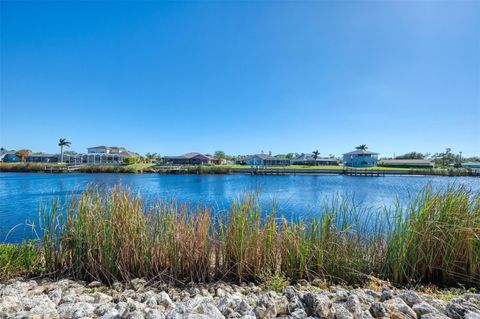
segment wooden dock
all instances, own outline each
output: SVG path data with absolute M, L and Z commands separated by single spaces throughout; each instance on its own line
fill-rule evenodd
M 255 168 L 242 169 L 240 170 L 238 169 L 233 172 L 240 173 L 248 173 L 252 175 L 305 175 L 309 174 L 324 175 L 329 175 L 333 174 L 351 176 L 372 176 L 377 177 L 384 176 L 389 173 L 384 170 L 368 169 L 360 169 L 350 168 L 334 170 L 327 170 L 305 169 L 279 168 L 271 168 L 253 167 Z
M 163 167 L 159 168 L 159 173 L 166 174 L 184 174 L 188 172 L 188 170 L 186 167 L 176 166 L 173 166 L 169 167 Z
M 44 172 L 47 173 L 66 173 L 78 171 L 83 165 L 75 165 L 59 166 L 55 166 L 51 165 L 49 166 L 45 166 L 44 168 Z
M 341 171 L 341 174 L 348 176 L 363 176 L 378 177 L 387 175 L 385 170 L 365 169 L 354 169 L 348 168 L 350 169 L 345 169 Z

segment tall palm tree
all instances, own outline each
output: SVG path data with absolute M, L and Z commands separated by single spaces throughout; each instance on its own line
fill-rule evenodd
M 314 160 L 315 160 L 315 165 L 317 165 L 317 160 L 320 154 L 321 153 L 317 150 L 316 150 L 312 152 Z
M 358 150 L 367 150 L 368 148 L 366 144 L 362 144 L 358 146 L 355 148 Z
M 66 147 L 70 147 L 71 143 L 71 142 L 68 141 L 64 138 L 60 138 L 59 140 L 59 144 L 57 145 L 59 145 L 61 149 L 61 153 L 60 162 L 63 163 L 63 148 Z

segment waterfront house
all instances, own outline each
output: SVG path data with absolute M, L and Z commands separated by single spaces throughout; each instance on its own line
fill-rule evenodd
M 171 165 L 199 165 L 218 164 L 222 163 L 219 159 L 209 156 L 196 152 L 191 152 L 183 155 L 177 156 L 165 156 L 163 159 L 164 164 Z
M 420 159 L 391 159 L 389 160 L 380 160 L 379 163 L 380 166 L 389 167 L 410 168 L 432 168 L 434 167 L 434 163 L 430 160 Z
M 35 155 L 29 155 L 25 157 L 25 161 L 27 162 L 38 163 L 58 163 L 60 159 L 60 155 L 58 154 L 39 154 Z M 64 155 L 64 159 L 68 156 Z
M 343 160 L 345 166 L 354 167 L 372 167 L 377 166 L 378 160 L 378 153 L 373 152 L 362 149 L 358 149 L 348 153 L 343 154 Z
M 123 147 L 111 146 L 97 146 L 88 148 L 87 149 L 87 154 L 80 154 L 72 156 L 65 158 L 64 156 L 64 161 L 69 163 L 92 164 L 111 164 L 115 165 L 124 163 L 126 158 L 131 157 L 136 157 L 139 155 L 137 153 L 130 151 Z
M 124 147 L 108 146 L 95 146 L 97 147 L 93 147 L 87 148 L 87 152 L 90 154 L 121 154 L 130 153 Z
M 291 164 L 294 165 L 308 165 L 329 166 L 334 166 L 338 165 L 338 163 L 336 159 L 332 158 L 317 158 L 316 160 L 312 154 L 303 153 L 296 156 L 291 160 Z
M 16 155 L 14 151 L 5 151 L 7 152 L 2 152 L 0 155 L 0 160 L 1 162 L 12 163 L 19 162 L 20 160 L 19 156 Z
M 277 158 L 267 154 L 256 154 L 250 156 L 245 160 L 245 164 L 251 166 L 286 166 L 290 165 L 290 161 L 289 159 L 281 158 Z
M 466 163 L 462 163 L 462 167 L 466 168 L 479 169 L 480 169 L 480 162 L 464 162 Z
M 127 150 L 122 147 L 99 146 L 88 148 L 86 154 L 64 154 L 63 161 L 65 163 L 77 165 L 83 164 L 94 165 L 116 165 L 123 164 L 126 158 L 138 156 L 138 154 Z M 60 160 L 60 154 L 42 154 L 40 155 L 30 155 L 25 157 L 26 162 L 47 163 L 58 163 Z

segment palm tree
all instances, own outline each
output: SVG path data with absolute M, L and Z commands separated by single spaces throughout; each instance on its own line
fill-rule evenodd
M 60 162 L 63 163 L 63 148 L 66 147 L 70 147 L 71 143 L 71 142 L 68 141 L 64 138 L 60 138 L 59 140 L 59 144 L 57 145 L 59 145 L 61 149 Z
M 314 160 L 315 160 L 315 165 L 317 165 L 317 160 L 320 154 L 321 153 L 317 150 L 316 150 L 312 152 Z
M 358 150 L 367 150 L 368 148 L 366 144 L 362 144 L 358 146 L 355 148 Z

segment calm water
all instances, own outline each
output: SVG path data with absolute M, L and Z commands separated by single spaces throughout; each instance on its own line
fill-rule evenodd
M 220 211 L 228 207 L 232 199 L 239 198 L 244 191 L 260 190 L 262 204 L 266 209 L 274 203 L 280 212 L 288 217 L 295 218 L 314 214 L 322 201 L 336 194 L 353 194 L 358 201 L 378 205 L 391 205 L 396 196 L 404 200 L 408 198 L 409 194 L 420 190 L 428 184 L 437 189 L 453 184 L 463 184 L 474 190 L 480 191 L 480 179 L 471 177 L 460 177 L 456 178 L 424 176 L 359 177 L 332 175 L 322 176 L 261 176 L 239 175 L 168 175 L 146 174 L 142 175 L 118 174 L 62 174 L 0 173 L 0 241 L 16 242 L 23 237 L 23 229 L 19 226 L 5 238 L 8 232 L 16 225 L 24 223 L 28 219 L 37 222 L 38 215 L 37 211 L 39 203 L 48 201 L 58 197 L 64 198 L 70 194 L 79 193 L 93 183 L 110 187 L 120 184 L 146 195 L 166 197 L 196 205 L 200 203 L 214 206 Z

